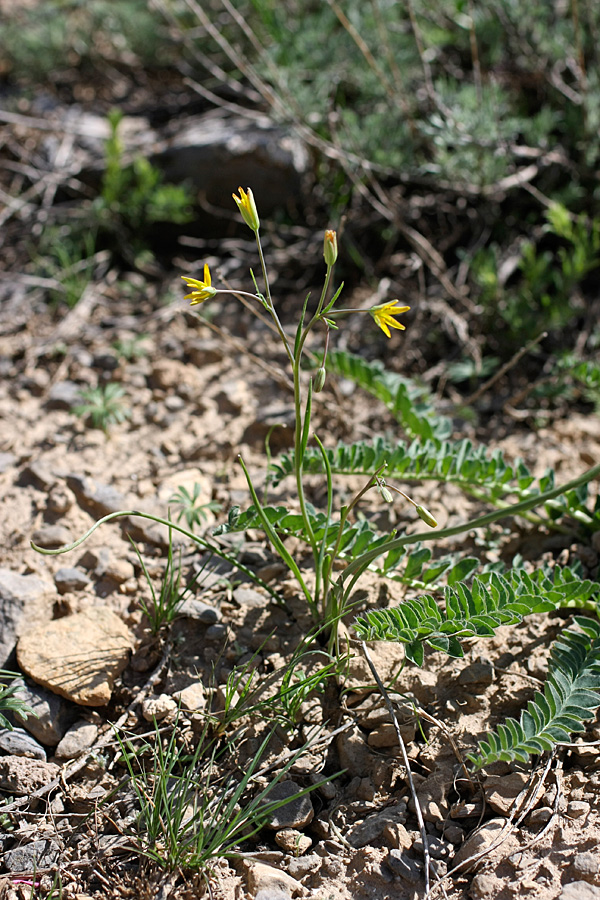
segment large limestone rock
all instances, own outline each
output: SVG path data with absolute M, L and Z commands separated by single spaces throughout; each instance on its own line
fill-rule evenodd
M 113 611 L 104 607 L 97 607 L 32 628 L 21 635 L 17 647 L 17 659 L 22 670 L 40 685 L 80 705 L 93 707 L 106 705 L 109 701 L 116 678 L 126 667 L 133 644 L 133 636 L 127 627 Z

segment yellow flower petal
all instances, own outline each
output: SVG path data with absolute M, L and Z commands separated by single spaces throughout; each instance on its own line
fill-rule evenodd
M 253 195 L 252 191 L 249 187 L 245 192 L 243 188 L 239 187 L 239 196 L 232 194 L 233 199 L 236 203 L 244 221 L 253 232 L 257 233 L 260 227 L 260 222 L 255 201 Z
M 390 327 L 400 330 L 405 330 L 405 326 L 397 321 L 394 317 L 409 310 L 410 306 L 400 306 L 398 300 L 394 300 L 372 307 L 370 312 L 376 323 L 389 339 L 391 336 Z
M 184 299 L 191 299 L 191 305 L 196 305 L 212 297 L 217 293 L 216 289 L 211 286 L 211 277 L 208 264 L 204 264 L 204 280 L 195 279 L 188 276 L 181 276 L 186 283 L 187 287 L 193 289 L 191 293 L 185 295 Z

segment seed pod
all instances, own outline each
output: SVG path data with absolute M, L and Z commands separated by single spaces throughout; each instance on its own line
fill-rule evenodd
M 438 522 L 430 512 L 423 506 L 419 505 L 416 508 L 417 513 L 422 520 L 431 527 L 434 528 L 438 526 Z

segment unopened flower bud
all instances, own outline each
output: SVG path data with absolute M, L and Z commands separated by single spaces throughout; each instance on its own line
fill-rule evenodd
M 316 394 L 322 391 L 325 384 L 326 376 L 326 370 L 324 366 L 320 366 L 317 371 L 314 382 L 313 390 Z
M 249 187 L 245 192 L 240 186 L 239 191 L 240 196 L 233 194 L 233 198 L 236 203 L 244 221 L 253 232 L 257 233 L 260 227 L 260 221 L 252 191 Z
M 416 507 L 416 511 L 420 518 L 427 524 L 431 527 L 434 528 L 438 526 L 438 522 L 430 512 L 424 507 L 420 505 Z
M 323 254 L 327 266 L 333 266 L 336 262 L 338 253 L 337 240 L 337 236 L 335 230 L 325 230 Z
M 387 503 L 393 503 L 393 496 L 390 490 L 383 484 L 379 489 L 383 500 Z

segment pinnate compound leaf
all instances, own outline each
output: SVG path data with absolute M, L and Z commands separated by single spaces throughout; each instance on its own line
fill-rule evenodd
M 510 719 L 477 745 L 477 752 L 467 756 L 474 768 L 479 769 L 501 759 L 507 761 L 517 760 L 524 761 L 530 755 L 552 750 L 557 742 L 568 742 L 571 734 L 583 731 L 585 721 L 593 718 L 600 704 L 600 624 L 597 620 L 575 617 L 575 624 L 580 630 L 566 630 L 557 640 L 552 648 L 548 676 L 543 693 L 537 692 L 521 715 L 520 720 Z

